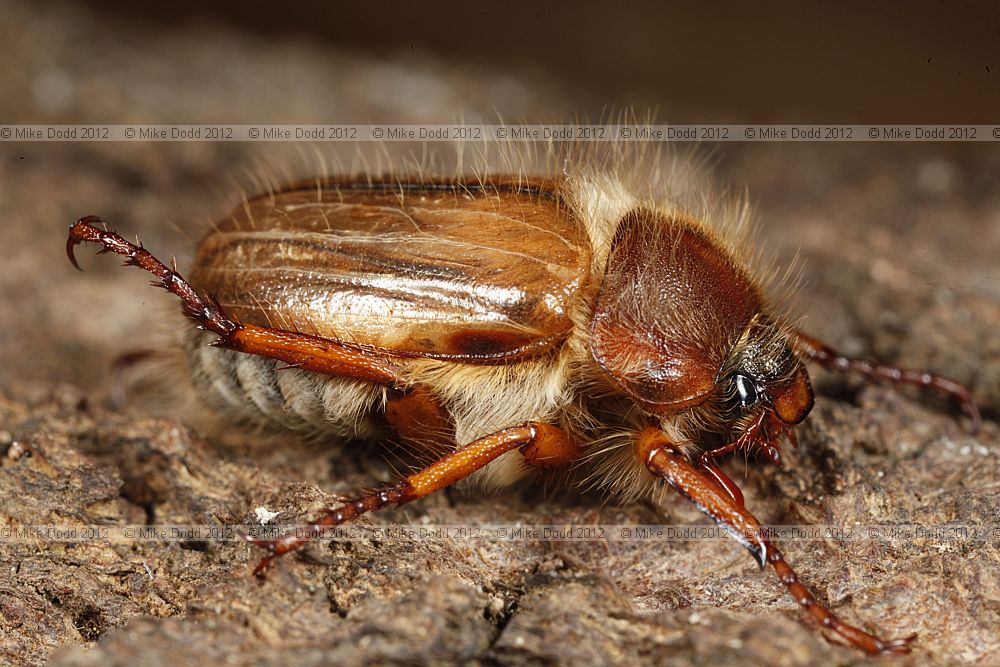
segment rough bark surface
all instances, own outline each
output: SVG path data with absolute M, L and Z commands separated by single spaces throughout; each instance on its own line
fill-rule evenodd
M 326 544 L 282 560 L 262 583 L 249 576 L 259 553 L 239 542 L 0 543 L 0 662 L 56 665 L 367 664 L 371 662 L 782 665 L 849 664 L 866 661 L 862 654 L 826 640 L 768 571 L 762 574 L 738 544 L 714 542 L 454 542 L 402 539 Z M 783 467 L 727 462 L 757 515 L 771 524 L 999 524 L 1000 446 L 995 418 L 1000 411 L 1000 199 L 997 151 L 973 145 L 727 144 L 716 162 L 719 179 L 748 187 L 762 217 L 761 239 L 787 263 L 799 248 L 807 285 L 799 299 L 808 328 L 846 351 L 939 371 L 971 384 L 987 418 L 981 434 L 970 435 L 950 407 L 932 398 L 816 373 L 820 399 Z M 153 319 L 180 319 L 167 296 L 146 286 L 135 270 L 81 251 L 85 274 L 75 273 L 62 256 L 66 227 L 79 216 L 97 212 L 162 255 L 190 253 L 201 219 L 220 213 L 222 200 L 204 184 L 226 189 L 226 176 L 290 155 L 288 145 L 36 143 L 4 145 L 0 158 L 0 308 L 0 527 L 45 524 L 252 524 L 261 505 L 292 521 L 392 472 L 378 448 L 324 446 L 243 436 L 211 441 L 182 421 L 110 403 L 110 362 L 118 352 L 140 346 Z M 394 67 L 292 41 L 263 42 L 214 25 L 156 29 L 117 23 L 77 9 L 0 5 L 0 61 L 6 62 L 0 116 L 10 122 L 311 122 L 320 117 L 433 123 L 463 112 L 487 118 L 499 98 L 508 117 L 555 109 L 579 112 L 554 83 L 502 81 L 427 60 Z M 1000 653 L 1000 557 L 997 546 L 928 541 L 792 541 L 783 546 L 789 560 L 822 600 L 845 618 L 893 637 L 919 632 L 913 655 L 896 664 L 986 663 Z M 704 523 L 699 514 L 680 499 L 621 507 L 588 495 L 541 498 L 530 490 L 486 498 L 447 493 L 368 518 L 371 523 Z M 426 93 L 415 109 L 404 82 Z

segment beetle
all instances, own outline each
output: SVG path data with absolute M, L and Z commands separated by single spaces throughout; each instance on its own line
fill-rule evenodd
M 977 429 L 980 415 L 969 389 L 945 377 L 848 357 L 801 331 L 774 299 L 747 233 L 745 209 L 708 210 L 589 168 L 578 168 L 556 176 L 494 175 L 437 178 L 422 173 L 379 176 L 325 176 L 288 184 L 245 201 L 200 241 L 190 282 L 144 249 L 109 230 L 100 218 L 87 215 L 70 227 L 66 250 L 75 267 L 74 246 L 93 243 L 157 277 L 156 284 L 180 298 L 185 316 L 196 324 L 186 342 L 190 374 L 203 399 L 236 415 L 312 433 L 374 437 L 386 427 L 405 441 L 447 453 L 426 467 L 323 512 L 310 525 L 319 532 L 385 506 L 402 505 L 468 478 L 498 488 L 542 471 L 564 470 L 569 484 L 596 484 L 626 499 L 641 497 L 664 481 L 740 541 L 763 569 L 769 563 L 790 593 L 815 621 L 867 653 L 907 653 L 914 636 L 888 641 L 844 622 L 817 600 L 763 532 L 738 487 L 715 462 L 718 457 L 738 449 L 757 452 L 779 465 L 782 436 L 796 444 L 794 430 L 813 408 L 814 395 L 805 363 L 814 362 L 833 370 L 938 390 L 959 401 Z M 260 575 L 280 556 L 302 547 L 302 535 L 256 543 L 267 551 L 254 571 Z

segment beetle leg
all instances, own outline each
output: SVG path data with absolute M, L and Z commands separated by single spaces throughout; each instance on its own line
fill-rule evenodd
M 744 506 L 745 500 L 740 488 L 718 465 L 710 461 L 700 463 L 700 467 L 711 476 L 711 479 L 717 483 L 732 499 L 738 506 Z
M 636 447 L 652 474 L 663 479 L 744 545 L 754 556 L 762 568 L 769 562 L 781 581 L 798 603 L 807 610 L 816 622 L 838 634 L 852 645 L 869 653 L 908 653 L 910 644 L 916 635 L 896 640 L 884 640 L 846 623 L 819 602 L 799 579 L 780 551 L 764 537 L 760 523 L 751 513 L 720 488 L 717 482 L 696 467 L 671 443 L 659 428 L 646 428 L 639 435 Z
M 390 392 L 385 408 L 386 419 L 392 430 L 406 442 L 414 443 L 422 449 L 437 450 L 441 447 L 453 448 L 455 440 L 455 430 L 452 417 L 433 393 L 427 386 L 418 384 L 405 390 L 397 390 Z
M 564 451 L 569 438 L 565 432 L 552 425 L 535 422 L 528 422 L 521 425 L 504 429 L 475 440 L 453 451 L 425 468 L 383 488 L 357 496 L 340 507 L 327 510 L 311 523 L 309 532 L 315 537 L 320 536 L 325 528 L 340 525 L 361 515 L 391 505 L 402 505 L 447 487 L 467 477 L 509 451 L 519 448 L 526 458 L 546 458 L 552 451 L 559 452 Z M 277 557 L 301 547 L 310 538 L 302 536 L 289 536 L 273 541 L 251 540 L 255 544 L 266 549 L 267 553 L 256 566 L 254 574 L 262 574 Z
M 101 252 L 113 252 L 126 257 L 125 264 L 141 268 L 159 278 L 152 284 L 173 293 L 182 300 L 184 314 L 202 328 L 217 334 L 220 338 L 212 344 L 220 347 L 280 360 L 291 366 L 319 373 L 362 379 L 389 385 L 405 385 L 399 366 L 391 361 L 385 354 L 365 347 L 294 332 L 240 323 L 230 318 L 213 298 L 199 296 L 192 286 L 173 268 L 168 267 L 141 246 L 131 243 L 112 231 L 98 228 L 104 222 L 98 216 L 86 216 L 70 227 L 66 249 L 70 261 L 79 269 L 73 251 L 80 242 L 96 243 L 102 246 Z
M 580 452 L 575 441 L 562 429 L 546 424 L 541 424 L 542 429 L 533 441 L 521 449 L 521 453 L 526 461 L 532 466 L 544 471 L 550 470 L 568 465 L 579 458 Z
M 718 457 L 734 451 L 744 444 L 743 440 L 740 438 L 727 444 L 701 453 L 698 460 L 698 467 L 710 474 L 712 479 L 738 504 L 742 506 L 744 502 L 743 494 L 738 486 L 713 460 Z
M 896 384 L 909 384 L 936 390 L 949 395 L 960 403 L 963 410 L 972 420 L 972 433 L 978 432 L 981 425 L 981 414 L 970 390 L 963 384 L 928 372 L 905 369 L 868 360 L 847 357 L 825 343 L 798 330 L 793 335 L 791 341 L 796 352 L 810 360 L 818 363 L 828 370 L 834 370 L 846 373 L 853 372 L 871 380 L 886 380 Z
M 752 424 L 735 440 L 725 445 L 701 452 L 698 461 L 698 467 L 709 473 L 715 482 L 739 505 L 744 505 L 744 497 L 739 487 L 718 465 L 714 463 L 714 459 L 750 444 L 760 445 L 757 435 L 762 429 L 766 414 L 761 412 L 760 417 Z

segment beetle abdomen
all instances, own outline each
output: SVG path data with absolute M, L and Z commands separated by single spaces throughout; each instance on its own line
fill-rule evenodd
M 346 438 L 374 439 L 382 430 L 381 423 L 373 414 L 373 407 L 383 401 L 383 389 L 377 385 L 363 381 L 312 373 L 293 368 L 279 369 L 281 365 L 272 359 L 220 349 L 210 345 L 212 335 L 196 331 L 190 336 L 187 353 L 192 376 L 198 395 L 215 407 L 235 413 L 248 422 L 286 427 L 307 434 L 325 434 Z

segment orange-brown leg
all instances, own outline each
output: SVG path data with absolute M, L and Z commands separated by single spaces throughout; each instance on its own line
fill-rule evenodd
M 952 397 L 960 403 L 963 410 L 972 420 L 972 431 L 977 433 L 981 425 L 981 415 L 970 390 L 963 384 L 928 372 L 905 369 L 868 360 L 851 358 L 842 354 L 827 344 L 802 332 L 796 332 L 792 339 L 793 346 L 798 353 L 807 359 L 818 363 L 827 369 L 847 373 L 855 373 L 872 380 L 884 380 L 898 384 L 909 384 L 936 390 Z
M 390 393 L 385 410 L 386 419 L 392 430 L 404 440 L 415 444 L 419 447 L 440 452 L 442 447 L 453 450 L 455 441 L 455 429 L 452 417 L 429 387 L 422 385 L 415 385 L 405 390 L 396 390 Z M 565 466 L 579 458 L 579 450 L 575 442 L 561 429 L 547 424 L 538 424 L 538 437 L 531 444 L 522 448 L 521 453 L 528 464 L 541 470 L 547 470 Z
M 579 459 L 580 451 L 576 443 L 563 429 L 547 424 L 540 424 L 537 436 L 531 443 L 521 449 L 521 453 L 526 461 L 535 468 L 545 471 L 561 468 Z
M 299 333 L 239 323 L 227 316 L 219 304 L 210 297 L 201 297 L 176 271 L 176 267 L 169 268 L 141 246 L 130 243 L 114 232 L 98 228 L 104 222 L 96 216 L 87 216 L 70 227 L 67 243 L 67 253 L 72 263 L 79 268 L 73 253 L 74 247 L 81 242 L 98 243 L 102 252 L 112 252 L 126 257 L 125 264 L 139 267 L 159 278 L 153 284 L 174 294 L 182 300 L 184 314 L 204 329 L 211 331 L 220 337 L 212 344 L 225 348 L 276 359 L 292 366 L 315 372 L 367 380 L 388 385 L 401 384 L 400 368 L 385 353 L 361 346 Z
M 726 529 L 753 554 L 762 568 L 768 563 L 772 565 L 779 578 L 799 604 L 807 610 L 816 622 L 838 634 L 854 646 L 870 653 L 906 653 L 915 635 L 899 640 L 884 640 L 842 621 L 831 611 L 822 605 L 801 582 L 780 551 L 763 536 L 759 521 L 744 507 L 736 501 L 709 476 L 697 468 L 670 442 L 662 431 L 656 428 L 646 428 L 640 434 L 636 446 L 651 473 L 665 480 L 683 496 L 692 502 L 703 512 Z
M 452 448 L 455 442 L 455 429 L 451 416 L 431 390 L 424 385 L 417 385 L 405 390 L 398 390 L 391 393 L 386 403 L 385 412 L 386 419 L 391 429 L 405 441 L 433 451 L 443 447 Z
M 710 475 L 737 504 L 744 505 L 744 498 L 739 487 L 714 461 L 721 456 L 743 447 L 756 447 L 767 456 L 775 465 L 781 465 L 780 451 L 776 445 L 778 436 L 786 435 L 792 444 L 797 447 L 797 440 L 792 430 L 768 413 L 762 412 L 759 418 L 752 424 L 735 440 L 725 445 L 704 451 L 699 455 L 697 467 Z M 779 435 L 772 435 L 772 430 Z
M 447 487 L 467 477 L 509 451 L 520 448 L 523 454 L 533 448 L 540 452 L 561 451 L 568 437 L 560 428 L 543 423 L 529 422 L 518 426 L 507 428 L 475 440 L 455 450 L 429 466 L 404 478 L 398 482 L 359 496 L 339 507 L 327 510 L 310 524 L 309 537 L 301 535 L 291 536 L 272 541 L 256 540 L 252 541 L 267 550 L 267 555 L 263 557 L 254 570 L 255 575 L 263 573 L 277 557 L 299 548 L 312 537 L 319 537 L 325 528 L 340 525 L 365 513 L 391 505 L 402 505 Z
M 699 462 L 699 466 L 710 475 L 713 480 L 728 494 L 737 505 L 742 506 L 746 503 L 741 490 L 737 484 L 716 464 L 712 460 Z
M 433 451 L 440 451 L 441 447 L 454 448 L 455 431 L 452 417 L 429 388 L 422 385 L 415 385 L 406 390 L 397 390 L 389 396 L 385 411 L 386 419 L 393 431 L 406 441 L 414 443 L 419 447 L 426 447 Z M 542 471 L 565 466 L 578 458 L 579 450 L 575 442 L 561 429 L 545 424 L 540 424 L 538 436 L 532 443 L 521 450 L 526 462 Z

